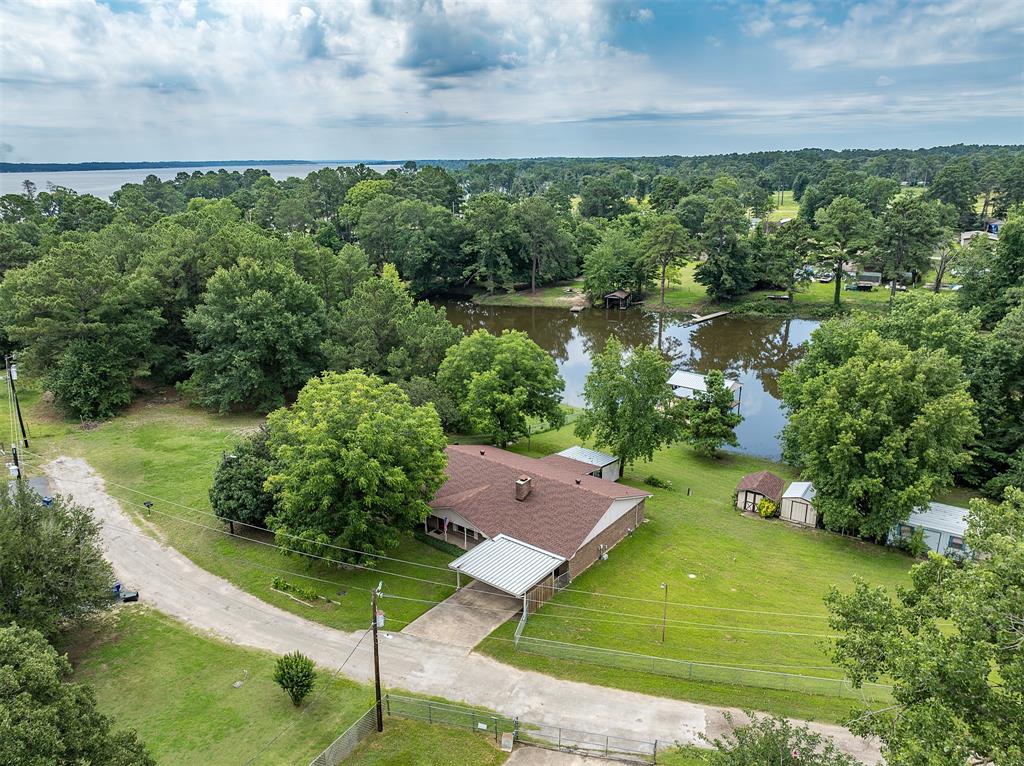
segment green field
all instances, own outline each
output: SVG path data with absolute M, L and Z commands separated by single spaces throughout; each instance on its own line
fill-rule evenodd
M 343 762 L 348 766 L 498 766 L 506 761 L 509 756 L 497 748 L 491 738 L 480 734 L 452 727 L 405 719 L 389 718 L 383 735 L 372 735 L 350 756 Z
M 777 192 L 773 197 L 773 202 L 779 206 L 772 210 L 768 217 L 768 221 L 778 221 L 784 218 L 792 218 L 797 216 L 799 212 L 800 203 L 793 198 L 793 193 L 790 189 L 783 192 L 783 200 L 780 206 L 778 202 L 778 197 Z
M 655 490 L 647 505 L 648 521 L 610 552 L 609 561 L 597 563 L 529 620 L 524 637 L 582 644 L 650 656 L 807 676 L 841 679 L 827 658 L 828 630 L 822 598 L 833 584 L 849 589 L 853 575 L 890 587 L 906 583 L 911 560 L 902 553 L 836 535 L 742 515 L 731 506 L 735 485 L 744 473 L 769 468 L 790 479 L 789 471 L 758 458 L 730 455 L 714 460 L 697 457 L 688 447 L 678 445 L 658 453 L 652 463 L 631 467 L 623 481 L 638 487 L 649 474 L 673 482 L 672 490 Z M 757 674 L 721 671 L 730 683 L 706 683 L 637 671 L 638 662 L 625 669 L 561 658 L 572 652 L 545 652 L 558 657 L 517 652 L 510 641 L 515 625 L 508 622 L 481 645 L 483 650 L 503 661 L 556 675 L 661 695 L 757 709 L 816 720 L 840 720 L 853 706 L 853 701 L 827 693 L 808 694 L 805 689 L 831 686 L 771 676 L 771 685 L 792 687 L 776 689 L 747 686 Z M 569 428 L 533 437 L 532 454 L 545 455 L 575 442 Z M 661 644 L 662 582 L 668 585 L 666 640 Z M 612 598 L 595 593 L 646 599 L 642 601 Z

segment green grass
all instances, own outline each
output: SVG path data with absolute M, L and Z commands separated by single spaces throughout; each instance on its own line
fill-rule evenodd
M 94 686 L 100 710 L 116 719 L 118 727 L 135 728 L 159 764 L 197 763 L 206 766 L 238 766 L 253 756 L 278 732 L 292 725 L 254 761 L 261 766 L 307 763 L 373 704 L 372 689 L 320 671 L 317 687 L 301 708 L 296 708 L 273 680 L 274 655 L 233 646 L 194 632 L 170 618 L 143 608 L 122 608 L 109 626 L 93 635 L 82 635 L 70 652 L 76 668 L 76 679 Z M 249 674 L 240 689 L 232 684 L 242 678 L 245 670 Z
M 250 415 L 213 415 L 175 401 L 163 403 L 154 396 L 140 401 L 127 412 L 88 431 L 60 420 L 38 397 L 27 391 L 21 402 L 34 431 L 31 451 L 51 457 L 64 454 L 85 458 L 107 480 L 107 488 L 142 525 L 202 567 L 270 603 L 335 628 L 350 630 L 366 627 L 370 589 L 383 579 L 386 593 L 431 601 L 443 600 L 454 591 L 454 573 L 408 564 L 384 562 L 373 571 L 341 569 L 334 565 L 287 553 L 257 542 L 273 543 L 272 535 L 255 531 L 246 532 L 254 541 L 232 538 L 222 533 L 228 527 L 210 515 L 208 492 L 216 465 L 242 434 L 258 425 L 261 419 Z M 443 568 L 452 557 L 407 535 L 391 557 Z M 319 602 L 309 607 L 271 589 L 271 581 L 276 574 L 340 603 Z M 389 622 L 399 629 L 425 611 L 430 604 L 391 599 L 384 606 Z M 119 487 L 115 483 L 156 496 L 154 511 L 147 514 L 141 503 L 148 498 Z M 28 470 L 38 473 L 39 460 L 32 457 Z M 399 575 L 430 580 L 440 584 L 414 582 Z
M 855 574 L 874 584 L 905 585 L 911 560 L 899 552 L 820 531 L 797 528 L 777 520 L 767 521 L 742 515 L 732 507 L 735 486 L 744 473 L 768 468 L 792 479 L 787 469 L 758 458 L 729 454 L 717 460 L 699 458 L 687 447 L 678 445 L 657 454 L 651 463 L 631 467 L 623 482 L 643 488 L 642 478 L 651 474 L 674 483 L 672 490 L 656 490 L 647 504 L 648 521 L 611 551 L 607 562 L 598 562 L 529 621 L 524 636 L 578 643 L 645 655 L 841 679 L 841 672 L 828 668 L 826 611 L 822 599 L 833 584 L 848 590 Z M 483 650 L 503 661 L 560 676 L 660 695 L 761 710 L 810 719 L 839 721 L 854 707 L 851 699 L 733 684 L 712 684 L 517 652 L 510 642 L 515 626 L 508 622 L 483 643 Z M 568 428 L 533 438 L 532 454 L 547 454 L 576 442 Z M 666 642 L 661 644 L 662 582 L 668 583 L 669 600 L 694 606 L 669 606 Z M 614 599 L 571 590 L 645 598 L 651 602 Z M 557 605 L 583 606 L 595 611 L 574 610 Z M 766 615 L 761 610 L 808 616 Z M 722 607 L 752 612 L 705 609 L 701 606 Z M 777 631 L 767 635 L 750 630 Z
M 792 218 L 797 216 L 799 212 L 800 203 L 793 198 L 793 193 L 790 189 L 783 192 L 783 202 L 779 206 L 777 194 L 773 196 L 774 203 L 778 205 L 768 216 L 768 221 L 778 221 L 784 218 Z
M 372 734 L 344 763 L 348 766 L 497 766 L 507 761 L 508 755 L 499 750 L 489 736 L 451 727 L 406 719 L 390 718 L 385 723 L 385 731 L 382 735 Z
M 576 302 L 582 300 L 582 280 L 567 280 L 551 285 L 538 287 L 536 293 L 531 292 L 529 288 L 514 292 L 479 293 L 474 296 L 473 301 L 483 305 L 502 306 L 535 307 L 563 308 L 567 310 Z M 566 292 L 569 288 L 573 292 Z

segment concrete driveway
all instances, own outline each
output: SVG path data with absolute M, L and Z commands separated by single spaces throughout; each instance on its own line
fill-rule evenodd
M 582 756 L 570 753 L 533 747 L 517 747 L 506 761 L 506 766 L 609 766 L 611 761 L 604 759 Z
M 103 481 L 83 459 L 60 457 L 45 467 L 56 491 L 91 509 L 100 523 L 103 548 L 119 579 L 140 589 L 143 601 L 197 629 L 242 645 L 282 654 L 299 650 L 325 668 L 338 669 L 355 681 L 372 681 L 372 644 L 364 639 L 366 631 L 344 632 L 310 621 L 269 604 L 201 568 L 179 552 L 144 533 L 105 489 Z M 701 735 L 719 731 L 723 709 L 556 678 L 504 664 L 458 647 L 412 635 L 385 632 L 381 641 L 381 673 L 385 687 L 446 698 L 457 703 L 485 707 L 526 721 L 626 738 L 656 740 L 664 746 L 675 744 L 702 744 Z M 869 765 L 881 762 L 878 743 L 856 737 L 840 726 L 812 723 L 811 728 L 832 738 L 841 749 Z
M 518 615 L 522 607 L 519 601 L 485 584 L 474 581 L 428 611 L 404 628 L 402 633 L 427 639 L 470 650 L 506 621 Z

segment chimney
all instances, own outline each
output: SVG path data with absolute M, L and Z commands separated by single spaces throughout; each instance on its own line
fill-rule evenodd
M 578 485 L 582 484 L 581 483 L 581 479 L 580 478 L 576 478 L 575 480 L 575 484 Z
M 480 448 L 479 453 L 481 456 L 485 455 L 485 450 Z
M 532 478 L 526 475 L 521 475 L 515 482 L 515 496 L 517 501 L 523 501 L 528 497 L 532 489 Z

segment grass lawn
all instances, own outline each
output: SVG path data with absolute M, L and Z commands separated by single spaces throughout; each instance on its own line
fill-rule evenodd
M 100 710 L 116 719 L 120 727 L 135 728 L 159 764 L 197 763 L 206 766 L 239 766 L 253 756 L 279 731 L 294 724 L 253 763 L 262 765 L 306 764 L 373 704 L 373 690 L 342 678 L 331 679 L 326 671 L 320 673 L 317 686 L 302 708 L 296 708 L 273 680 L 274 655 L 237 647 L 194 632 L 170 618 L 138 606 L 120 610 L 106 628 L 82 633 L 69 650 L 76 669 L 76 679 L 94 686 Z M 240 689 L 232 687 L 247 671 L 248 675 Z
M 533 307 L 546 307 L 563 308 L 567 310 L 575 303 L 580 302 L 589 307 L 589 303 L 585 299 L 582 292 L 582 280 L 568 280 L 551 285 L 538 287 L 536 293 L 532 293 L 529 288 L 511 293 L 505 292 L 498 292 L 490 294 L 479 293 L 474 296 L 473 301 L 482 305 Z
M 529 621 L 524 636 L 577 643 L 666 658 L 839 679 L 826 654 L 828 629 L 822 598 L 833 584 L 849 589 L 855 574 L 874 584 L 905 584 L 912 561 L 902 553 L 819 531 L 796 528 L 777 520 L 767 521 L 742 515 L 732 507 L 734 489 L 742 474 L 767 468 L 791 478 L 784 468 L 761 459 L 731 454 L 716 460 L 699 458 L 687 447 L 678 445 L 658 453 L 651 463 L 630 467 L 623 481 L 641 488 L 643 478 L 651 474 L 673 483 L 672 490 L 655 490 L 647 505 L 648 521 L 611 551 L 608 561 L 596 563 Z M 515 625 L 508 622 L 483 643 L 482 650 L 506 662 L 560 676 L 668 696 L 755 709 L 816 720 L 841 720 L 854 703 L 839 697 L 741 685 L 705 683 L 515 651 L 510 641 Z M 532 438 L 532 455 L 548 454 L 576 442 L 569 427 Z M 661 644 L 662 582 L 668 585 L 666 642 Z M 643 597 L 651 602 L 620 600 L 590 593 Z M 582 606 L 594 611 L 575 610 L 561 605 Z
M 768 221 L 778 221 L 784 218 L 792 218 L 797 216 L 799 212 L 800 203 L 794 199 L 792 190 L 787 190 L 783 192 L 783 203 L 779 205 L 777 192 L 773 197 L 773 201 L 777 206 L 768 216 Z
M 349 630 L 366 627 L 369 591 L 382 579 L 387 593 L 434 601 L 442 600 L 454 591 L 454 573 L 408 564 L 384 562 L 374 571 L 344 569 L 200 527 L 196 523 L 222 531 L 228 528 L 211 515 L 208 494 L 213 474 L 223 452 L 230 450 L 241 434 L 259 424 L 260 419 L 251 415 L 213 415 L 176 401 L 161 403 L 155 396 L 139 401 L 126 413 L 87 431 L 64 421 L 27 389 L 21 400 L 32 433 L 31 451 L 52 457 L 63 453 L 84 458 L 106 479 L 108 491 L 122 502 L 122 507 L 156 535 L 205 568 L 266 601 L 332 627 Z M 391 553 L 392 557 L 443 568 L 452 557 L 409 536 Z M 276 574 L 294 584 L 310 588 L 340 604 L 321 601 L 309 607 L 271 589 L 271 581 Z M 385 606 L 389 621 L 400 626 L 420 615 L 430 605 L 394 599 Z M 113 485 L 120 484 L 181 505 L 155 500 L 154 512 L 147 514 L 140 504 L 147 498 Z M 272 535 L 252 531 L 253 538 L 272 543 Z M 30 457 L 28 471 L 38 473 L 39 459 Z M 407 575 L 443 584 L 415 582 L 395 575 Z M 272 570 L 282 570 L 329 581 L 322 582 Z M 6 429 L 6 402 L 0 411 L 0 421 Z M 131 583 L 126 585 L 145 590 L 145 583 Z
M 343 762 L 348 766 L 497 766 L 507 760 L 508 754 L 502 752 L 488 736 L 463 729 L 406 719 L 388 718 L 385 722 L 385 732 L 380 735 L 375 734 L 363 742 L 358 749 Z

